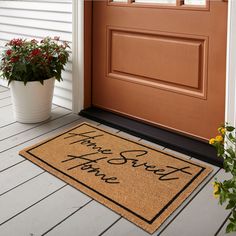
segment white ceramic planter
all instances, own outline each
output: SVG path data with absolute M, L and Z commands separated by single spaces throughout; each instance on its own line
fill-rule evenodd
M 13 106 L 13 111 L 16 121 L 23 123 L 34 123 L 41 122 L 50 118 L 53 94 L 55 78 L 50 78 L 52 79 L 44 80 L 44 85 L 37 81 L 28 82 L 25 87 L 24 82 L 18 81 L 12 81 L 10 84 L 10 88 Z

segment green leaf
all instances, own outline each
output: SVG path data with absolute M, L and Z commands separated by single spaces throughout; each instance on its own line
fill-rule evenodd
M 223 183 L 224 187 L 228 189 L 234 187 L 234 183 L 235 184 L 233 180 L 229 179 L 231 180 L 225 180 Z
M 226 201 L 228 196 L 227 195 L 227 194 L 223 189 L 220 193 L 219 202 L 221 205 Z M 232 201 L 233 201 L 233 200 L 232 199 Z
M 228 196 L 231 201 L 235 201 L 236 203 L 236 194 L 231 193 L 229 194 L 228 195 Z
M 236 203 L 233 201 L 229 201 L 229 202 L 225 209 L 227 210 L 230 209 L 234 208 L 236 205 Z
M 234 139 L 233 135 L 231 134 L 233 133 L 229 133 L 229 137 L 230 139 Z
M 227 131 L 232 132 L 235 128 L 232 126 L 227 126 L 226 129 Z
M 233 223 L 229 223 L 226 228 L 226 233 L 229 233 L 235 231 L 235 229 L 236 229 L 234 224 Z

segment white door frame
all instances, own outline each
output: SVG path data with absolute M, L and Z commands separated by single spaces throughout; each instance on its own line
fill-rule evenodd
M 226 71 L 226 89 L 225 110 L 225 121 L 230 123 L 231 125 L 236 126 L 236 81 L 235 83 L 236 77 L 236 1 L 234 0 L 229 0 L 228 3 L 228 17 L 227 46 L 227 50 Z
M 77 114 L 84 108 L 84 0 L 72 0 L 72 111 Z
M 73 96 L 73 112 L 78 114 L 84 107 L 84 43 L 84 0 L 73 0 L 73 39 L 72 47 L 73 53 L 73 89 L 72 88 Z M 228 23 L 227 44 L 226 77 L 226 88 L 225 111 L 225 121 L 229 122 L 232 125 L 236 126 L 236 75 L 236 0 L 228 0 Z

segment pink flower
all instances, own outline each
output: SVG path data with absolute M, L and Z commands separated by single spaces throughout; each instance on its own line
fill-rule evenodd
M 9 60 L 13 63 L 14 63 L 18 61 L 19 59 L 19 57 L 13 57 Z
M 41 52 L 41 50 L 39 49 L 33 49 L 31 53 L 32 56 L 36 56 L 40 54 Z
M 60 37 L 56 36 L 54 36 L 54 40 L 59 41 L 60 39 Z
M 6 51 L 6 53 L 9 57 L 12 53 L 12 49 L 11 51 L 10 49 Z
M 23 40 L 21 39 L 14 39 L 10 41 L 9 45 L 14 46 L 21 46 L 23 44 Z

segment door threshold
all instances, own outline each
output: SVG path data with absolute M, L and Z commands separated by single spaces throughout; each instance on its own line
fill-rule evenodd
M 98 108 L 92 107 L 87 109 L 82 110 L 79 114 L 80 115 L 90 119 L 109 126 L 126 132 L 130 134 L 152 142 L 173 150 L 177 151 L 211 164 L 221 167 L 223 166 L 223 159 L 218 157 L 217 156 L 215 148 L 207 143 L 176 133 L 160 128 L 149 125 L 120 115 L 115 114 L 111 112 L 100 109 Z

